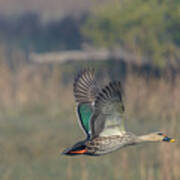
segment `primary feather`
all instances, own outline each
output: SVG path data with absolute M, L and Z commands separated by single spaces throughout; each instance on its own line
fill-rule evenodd
M 96 98 L 96 96 L 99 90 L 97 86 L 95 75 L 95 70 L 93 69 L 86 69 L 82 71 L 76 76 L 74 83 L 74 95 L 77 103 L 90 103 L 90 104 L 94 102 Z

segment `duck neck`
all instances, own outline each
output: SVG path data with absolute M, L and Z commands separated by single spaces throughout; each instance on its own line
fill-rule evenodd
M 156 139 L 151 135 L 153 134 L 145 134 L 147 135 L 142 135 L 137 137 L 137 143 L 151 142 L 155 142 L 160 141 Z

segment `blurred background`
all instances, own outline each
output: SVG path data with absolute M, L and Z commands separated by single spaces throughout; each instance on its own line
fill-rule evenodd
M 41 179 L 84 180 L 96 179 L 112 180 L 116 179 L 131 180 L 180 180 L 180 146 L 179 142 L 180 136 L 180 26 L 180 0 L 114 0 L 110 1 L 70 0 L 0 0 L 0 7 L 0 138 L 0 180 L 37 180 Z M 175 137 L 177 142 L 173 144 L 168 143 L 139 145 L 135 147 L 129 147 L 102 157 L 91 157 L 79 156 L 74 158 L 62 156 L 61 152 L 67 147 L 84 138 L 76 120 L 75 111 L 75 104 L 72 91 L 74 77 L 79 70 L 88 66 L 96 68 L 98 81 L 105 82 L 117 79 L 122 81 L 125 93 L 124 98 L 128 129 L 138 134 L 161 130 L 171 137 Z

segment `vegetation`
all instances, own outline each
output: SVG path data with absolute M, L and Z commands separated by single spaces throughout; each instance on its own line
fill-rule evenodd
M 28 52 L 32 50 L 38 52 L 42 52 L 69 49 L 81 49 L 81 43 L 87 38 L 99 47 L 115 47 L 120 46 L 141 56 L 146 56 L 153 65 L 161 68 L 172 63 L 178 64 L 180 39 L 180 0 L 170 0 L 114 0 L 104 6 L 95 8 L 90 16 L 83 16 L 78 19 L 68 16 L 63 19 L 43 24 L 37 15 L 33 14 L 10 18 L 0 16 L 0 23 L 0 145 L 0 179 L 7 180 L 65 179 L 70 180 L 106 179 L 143 180 L 180 180 L 180 159 L 179 152 L 180 146 L 179 142 L 180 136 L 180 110 L 180 76 L 172 69 L 172 76 L 165 71 L 161 76 L 156 68 L 152 71 L 149 65 L 145 65 L 141 72 L 138 72 L 138 64 L 131 69 L 126 63 L 111 60 L 105 63 L 101 62 L 89 62 L 99 70 L 98 78 L 101 82 L 109 80 L 104 76 L 108 73 L 112 79 L 123 79 L 125 98 L 126 113 L 129 130 L 139 134 L 152 131 L 161 130 L 176 139 L 177 143 L 171 144 L 165 143 L 159 144 L 145 145 L 124 149 L 106 156 L 98 157 L 86 157 L 82 156 L 70 158 L 60 155 L 63 150 L 84 137 L 78 125 L 74 112 L 75 104 L 72 92 L 72 87 L 74 75 L 86 63 L 70 63 L 65 65 L 39 64 L 28 62 Z M 147 76 L 142 73 L 146 72 Z
M 85 16 L 83 15 L 79 18 L 75 18 L 68 15 L 63 18 L 59 20 L 50 21 L 46 23 L 43 23 L 41 18 L 39 15 L 32 13 L 28 13 L 26 14 L 12 17 L 4 16 L 0 16 L 0 43 L 6 44 L 10 49 L 17 47 L 26 52 L 27 54 L 29 51 L 42 52 L 53 51 L 69 49 L 79 49 L 81 45 L 83 38 L 80 32 L 80 25 L 84 22 Z
M 179 92 L 180 84 L 180 80 L 178 76 L 174 80 L 174 85 L 163 78 L 157 79 L 150 78 L 148 82 L 142 77 L 129 73 L 124 88 L 126 94 L 125 101 L 129 130 L 139 133 L 161 130 L 176 138 L 177 143 L 173 144 L 164 143 L 160 144 L 142 145 L 135 147 L 130 147 L 108 155 L 100 157 L 75 157 L 71 158 L 61 155 L 62 151 L 79 139 L 83 139 L 83 135 L 77 123 L 74 110 L 75 104 L 72 92 L 72 85 L 73 77 L 72 72 L 75 73 L 74 67 L 80 68 L 80 64 L 61 66 L 54 65 L 54 66 L 31 64 L 20 64 L 16 66 L 15 71 L 11 71 L 4 61 L 6 60 L 1 47 L 0 76 L 0 87 L 1 91 L 0 96 L 0 155 L 0 173 L 0 179 L 5 180 L 13 180 L 60 179 L 76 180 L 101 179 L 129 179 L 137 180 L 141 179 L 162 180 L 178 180 L 180 176 L 179 170 L 180 162 L 179 150 L 180 146 L 179 142 L 180 136 L 178 133 L 180 125 L 179 123 L 180 114 L 179 110 L 180 102 L 180 96 Z M 22 59 L 26 57 L 16 52 L 13 57 L 16 59 Z M 104 67 L 103 72 L 109 67 L 111 73 L 115 73 L 109 65 L 100 64 Z M 66 72 L 66 84 L 63 83 L 63 72 Z M 99 78 L 102 79 L 103 74 L 99 74 Z
M 104 6 L 95 8 L 92 13 L 83 29 L 84 34 L 98 46 L 102 46 L 113 47 L 120 46 L 138 55 L 145 57 L 150 62 L 154 65 L 158 67 L 164 67 L 170 63 L 173 64 L 177 64 L 180 57 L 179 53 L 180 39 L 180 1 L 176 0 L 171 1 L 167 0 L 163 1 L 157 0 L 115 0 L 115 1 L 108 3 Z

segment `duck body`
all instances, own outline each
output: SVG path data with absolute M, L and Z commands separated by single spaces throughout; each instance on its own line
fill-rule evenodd
M 118 135 L 114 135 L 106 137 L 97 137 L 92 140 L 90 140 L 85 143 L 87 151 L 87 154 L 92 155 L 102 155 L 113 152 L 119 150 L 119 149 L 129 145 L 133 145 L 136 144 L 135 139 L 136 141 L 136 136 L 134 134 L 127 132 L 122 136 Z
M 71 148 L 64 151 L 64 154 L 69 155 L 83 155 L 98 156 L 103 155 L 119 150 L 119 149 L 130 145 L 134 145 L 136 144 L 137 136 L 130 132 L 126 132 L 123 136 L 117 135 L 108 136 L 100 137 L 96 137 L 92 139 L 81 141 L 77 143 Z

